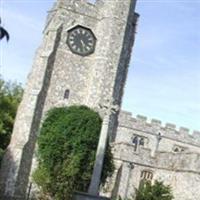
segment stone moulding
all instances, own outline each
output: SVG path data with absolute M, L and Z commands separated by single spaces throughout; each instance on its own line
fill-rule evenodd
M 137 165 L 146 166 L 157 169 L 162 169 L 171 171 L 184 172 L 191 173 L 200 174 L 200 154 L 196 153 L 187 153 L 183 152 L 178 154 L 170 152 L 157 152 L 156 157 L 152 157 L 151 154 L 151 150 L 146 148 L 141 148 L 139 153 L 134 152 L 134 146 L 126 143 L 120 142 L 122 143 L 114 143 L 112 144 L 112 148 L 114 155 L 114 159 L 137 164 Z
M 200 131 L 194 130 L 192 133 L 188 128 L 182 127 L 178 129 L 177 129 L 175 124 L 169 123 L 167 123 L 163 126 L 161 121 L 156 119 L 152 119 L 149 123 L 147 116 L 138 115 L 135 117 L 132 116 L 132 113 L 124 111 L 121 111 L 120 115 L 119 116 L 119 126 L 126 127 L 132 129 L 137 129 L 144 132 L 157 135 L 160 132 L 163 137 L 167 137 L 184 142 L 189 143 L 200 146 Z

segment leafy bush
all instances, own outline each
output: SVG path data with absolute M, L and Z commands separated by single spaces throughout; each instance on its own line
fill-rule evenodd
M 10 141 L 10 139 L 12 131 L 17 108 L 21 100 L 23 90 L 20 84 L 14 83 L 6 82 L 0 77 L 0 161 L 1 161 L 3 154 L 3 153 Z
M 167 185 L 167 186 L 162 183 L 164 182 L 154 181 L 156 182 L 152 185 L 150 182 L 146 181 L 142 184 L 140 184 L 140 186 L 137 192 L 136 193 L 136 199 L 134 200 L 171 200 L 173 199 L 172 190 L 171 192 L 171 187 Z
M 92 110 L 84 106 L 73 106 L 68 108 L 55 108 L 49 111 L 45 120 L 42 126 L 38 140 L 38 154 L 39 164 L 37 169 L 32 176 L 34 180 L 42 189 L 43 194 L 47 194 L 57 200 L 70 199 L 74 190 L 87 191 L 90 181 L 94 163 L 102 121 L 98 114 Z M 114 167 L 112 160 L 112 156 L 110 148 L 107 148 L 107 151 L 105 159 L 104 171 L 102 181 L 105 182 L 106 177 L 112 174 Z
M 2 159 L 3 158 L 4 150 L 0 148 L 0 164 Z

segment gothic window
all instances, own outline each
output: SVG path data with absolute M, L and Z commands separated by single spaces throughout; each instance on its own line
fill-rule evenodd
M 135 147 L 135 152 L 139 146 L 143 146 L 144 148 L 145 144 L 146 142 L 147 144 L 147 138 L 145 138 L 142 136 L 136 135 L 132 135 L 134 136 L 130 139 L 132 139 L 132 143 Z
M 153 174 L 152 171 L 147 170 L 143 170 L 141 173 L 139 187 L 143 186 L 146 182 L 150 182 L 151 183 L 153 178 Z
M 138 136 L 134 136 L 132 139 L 132 143 L 133 143 L 135 147 L 134 146 L 134 151 L 137 151 L 139 142 L 139 137 Z
M 151 171 L 145 170 L 141 172 L 141 176 L 140 179 L 143 180 L 148 181 L 152 181 L 153 177 L 153 173 Z
M 70 93 L 69 89 L 66 89 L 64 95 L 64 99 L 68 99 L 69 97 L 69 93 Z
M 134 136 L 132 140 L 132 143 L 136 145 L 138 144 L 138 136 Z
M 174 152 L 179 152 L 179 149 L 176 147 L 174 150 Z

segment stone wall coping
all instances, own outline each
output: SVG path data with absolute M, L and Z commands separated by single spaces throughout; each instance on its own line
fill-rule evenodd
M 172 171 L 183 171 L 187 172 L 200 173 L 200 155 L 199 153 L 185 152 L 178 153 L 170 152 L 159 152 L 161 151 L 156 152 L 155 157 L 151 157 L 151 150 L 147 148 L 140 148 L 139 153 L 134 153 L 134 146 L 124 142 L 122 143 L 114 143 L 112 144 L 112 148 L 114 152 L 114 155 L 115 159 L 125 160 L 128 162 L 135 162 L 140 164 L 141 165 L 151 165 L 152 168 L 160 169 L 164 169 Z

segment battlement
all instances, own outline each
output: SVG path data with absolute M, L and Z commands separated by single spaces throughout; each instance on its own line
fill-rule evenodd
M 154 119 L 148 120 L 147 116 L 138 115 L 135 117 L 132 116 L 132 113 L 124 111 L 122 111 L 119 116 L 119 126 L 138 130 L 151 134 L 156 135 L 160 133 L 162 137 L 178 140 L 181 142 L 191 143 L 192 144 L 200 146 L 200 131 L 195 131 L 191 132 L 188 128 L 182 127 L 181 126 L 178 130 L 176 126 L 176 125 L 172 123 L 166 123 L 164 126 L 160 120 Z

